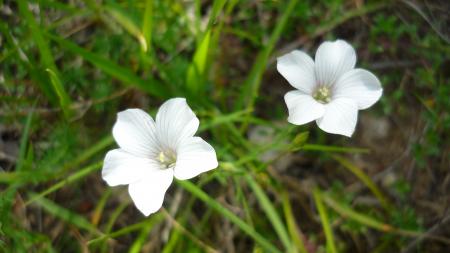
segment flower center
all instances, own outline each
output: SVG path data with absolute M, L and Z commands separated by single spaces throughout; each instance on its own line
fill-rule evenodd
M 165 150 L 160 152 L 157 158 L 160 163 L 163 167 L 163 168 L 167 168 L 166 169 L 175 167 L 176 159 L 176 153 L 170 150 Z
M 314 92 L 313 97 L 313 98 L 319 102 L 324 103 L 329 103 L 331 100 L 331 92 L 329 88 L 330 87 L 325 86 L 321 86 Z

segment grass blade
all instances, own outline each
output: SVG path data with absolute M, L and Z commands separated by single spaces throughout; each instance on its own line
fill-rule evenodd
M 337 161 L 344 167 L 347 169 L 365 184 L 380 202 L 384 209 L 385 208 L 388 212 L 390 209 L 390 205 L 387 199 L 382 193 L 381 191 L 365 172 L 359 168 L 343 157 L 336 155 L 331 156 Z
M 188 181 L 181 181 L 177 180 L 177 183 L 186 190 L 190 192 L 204 202 L 204 203 L 218 212 L 237 226 L 244 232 L 252 238 L 262 247 L 269 252 L 281 252 L 265 238 L 262 236 L 246 223 L 233 213 L 218 202 L 210 197 L 198 187 L 192 183 Z
M 103 164 L 103 160 L 99 162 L 95 163 L 88 166 L 83 169 L 80 170 L 74 174 L 59 182 L 49 188 L 38 194 L 35 194 L 33 198 L 29 199 L 25 204 L 26 205 L 30 204 L 38 199 L 43 197 L 65 186 L 66 185 L 76 181 L 80 179 L 101 168 Z
M 332 146 L 328 145 L 312 144 L 305 144 L 300 148 L 301 150 L 312 151 L 334 152 L 345 153 L 370 153 L 369 149 L 362 148 L 348 147 Z
M 103 193 L 95 208 L 90 220 L 91 222 L 94 226 L 98 226 L 99 223 L 101 219 L 103 212 L 103 211 L 108 200 L 112 193 L 112 192 L 111 188 L 107 188 Z
M 336 247 L 334 242 L 334 238 L 329 219 L 325 208 L 323 204 L 322 197 L 320 190 L 317 188 L 313 190 L 313 195 L 316 206 L 318 210 L 319 214 L 322 224 L 327 242 L 327 252 L 333 253 L 337 253 Z
M 387 224 L 385 224 L 374 219 L 369 216 L 362 214 L 358 213 L 350 208 L 343 205 L 334 200 L 330 197 L 326 195 L 323 195 L 323 198 L 326 204 L 333 209 L 338 213 L 344 217 L 347 217 L 367 226 L 374 228 L 383 232 L 389 232 L 393 231 L 393 227 Z
M 265 212 L 275 230 L 277 234 L 281 240 L 287 252 L 292 252 L 292 246 L 289 237 L 288 233 L 280 217 L 276 211 L 275 207 L 271 203 L 271 202 L 267 196 L 261 188 L 253 178 L 247 173 L 244 177 L 246 181 L 249 185 L 253 192 L 256 196 L 261 206 Z
M 94 244 L 102 241 L 109 238 L 115 238 L 120 236 L 125 235 L 131 232 L 141 229 L 151 223 L 152 225 L 153 226 L 162 221 L 164 217 L 162 213 L 156 213 L 151 216 L 147 218 L 142 221 L 125 227 L 116 231 L 106 234 L 104 234 L 101 236 L 92 240 L 88 241 L 88 245 Z
M 242 111 L 238 111 L 228 114 L 223 114 L 219 113 L 212 115 L 211 120 L 202 124 L 199 128 L 199 132 L 202 132 L 213 128 L 214 127 L 238 121 L 244 116 L 251 113 L 251 111 L 249 110 L 246 110 Z
M 277 25 L 272 33 L 268 42 L 263 49 L 258 55 L 248 77 L 245 82 L 241 91 L 236 107 L 237 109 L 248 108 L 253 108 L 254 103 L 256 98 L 258 94 L 259 88 L 261 81 L 262 75 L 266 67 L 270 55 L 283 30 L 287 23 L 287 21 L 293 10 L 298 1 L 299 0 L 290 0 L 290 1 L 279 20 L 277 21 Z
M 126 200 L 128 201 L 122 201 L 114 210 L 109 216 L 109 218 L 104 230 L 104 233 L 107 235 L 100 238 L 99 238 L 102 243 L 100 244 L 101 248 L 100 252 L 104 253 L 107 252 L 107 240 L 109 237 L 108 235 L 110 234 L 112 229 L 113 229 L 114 225 L 121 214 L 128 207 L 130 203 L 130 199 Z
M 148 239 L 149 235 L 154 224 L 150 223 L 146 223 L 141 230 L 141 231 L 131 246 L 128 252 L 131 253 L 137 253 L 142 252 L 142 248 L 144 244 Z
M 204 85 L 206 80 L 205 76 L 208 57 L 209 46 L 210 44 L 211 32 L 209 29 L 205 34 L 194 55 L 192 62 L 189 67 L 187 73 L 186 84 L 189 91 L 193 94 L 200 96 L 204 93 L 205 89 Z
M 20 61 L 25 67 L 29 73 L 31 77 L 36 83 L 38 87 L 45 96 L 51 104 L 58 105 L 56 97 L 53 92 L 52 88 L 49 84 L 47 78 L 35 67 L 39 65 L 35 63 L 28 57 L 27 57 L 25 53 L 20 46 L 20 43 L 13 37 L 9 28 L 4 23 L 0 22 L 0 30 L 3 34 L 6 41 L 5 44 L 9 44 L 10 48 L 14 51 Z
M 72 224 L 81 229 L 86 230 L 92 233 L 101 234 L 91 223 L 82 216 L 75 213 L 65 208 L 60 206 L 53 202 L 47 199 L 42 197 L 38 197 L 34 194 L 30 194 L 30 198 L 35 200 L 35 204 L 41 207 L 49 213 L 60 219 Z
M 70 118 L 72 114 L 70 108 L 70 103 L 71 105 L 70 99 L 65 91 L 61 82 L 61 81 L 58 76 L 54 71 L 49 68 L 46 69 L 46 70 L 48 74 L 53 88 L 58 98 L 60 106 L 67 120 L 68 119 Z
M 369 216 L 358 212 L 348 207 L 341 204 L 325 194 L 323 196 L 324 202 L 338 213 L 345 218 L 349 218 L 367 226 L 375 229 L 385 233 L 391 233 L 396 234 L 407 237 L 425 238 L 429 238 L 446 244 L 450 244 L 450 239 L 442 236 L 437 236 L 418 231 L 412 231 L 394 227 L 390 225 L 377 220 Z
M 116 78 L 121 81 L 126 85 L 135 86 L 153 95 L 163 98 L 168 98 L 170 93 L 166 86 L 154 80 L 150 80 L 146 81 L 137 76 L 133 72 L 126 68 L 121 67 L 113 62 L 83 48 L 72 42 L 66 40 L 58 36 L 47 34 L 48 37 L 60 44 L 63 48 L 81 56 L 86 60 L 90 62 L 103 71 L 108 74 Z
M 138 27 L 136 23 L 122 10 L 113 5 L 109 5 L 104 7 L 105 10 L 108 15 L 109 16 L 117 23 L 125 29 L 126 31 L 137 39 L 141 46 L 142 51 L 146 52 L 148 50 L 148 46 L 147 41 L 144 35 Z
M 20 140 L 20 144 L 19 153 L 15 169 L 16 172 L 19 172 L 23 170 L 25 161 L 26 159 L 26 153 L 28 148 L 28 143 L 30 132 L 33 115 L 33 110 L 31 110 L 26 119 L 24 129 Z M 5 173 L 1 173 L 3 176 L 3 174 L 7 175 Z
M 207 27 L 210 31 L 210 29 L 214 24 L 215 23 L 217 18 L 224 7 L 226 2 L 228 1 L 224 0 L 215 0 L 213 4 L 211 14 L 208 23 Z
M 151 51 L 152 39 L 153 19 L 153 0 L 146 0 L 145 7 L 144 15 L 142 25 L 142 33 L 147 45 L 147 51 Z
M 284 214 L 286 218 L 288 229 L 288 230 L 295 245 L 297 250 L 301 253 L 308 253 L 304 244 L 303 239 L 303 235 L 300 231 L 295 221 L 295 218 L 292 212 L 292 208 L 289 199 L 288 195 L 285 191 L 283 194 L 283 206 Z
M 40 54 L 42 64 L 50 74 L 50 79 L 54 93 L 56 94 L 59 99 L 59 104 L 67 119 L 70 114 L 70 107 L 71 101 L 60 80 L 58 70 L 55 64 L 54 59 L 49 46 L 43 36 L 41 29 L 37 23 L 33 15 L 28 7 L 28 3 L 23 0 L 19 0 L 18 3 L 19 7 L 19 11 L 26 21 L 28 25 L 34 40 L 38 47 Z

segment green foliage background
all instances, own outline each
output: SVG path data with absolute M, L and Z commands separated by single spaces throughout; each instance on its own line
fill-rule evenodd
M 445 252 L 450 243 L 449 219 L 450 172 L 449 152 L 450 112 L 448 11 L 447 1 L 362 1 L 358 0 L 284 1 L 241 1 L 237 0 L 193 1 L 105 1 L 0 0 L 0 191 L 0 248 L 2 252 L 333 252 Z M 185 97 L 201 121 L 199 134 L 215 147 L 220 161 L 219 168 L 191 181 L 177 181 L 167 193 L 163 209 L 146 219 L 131 204 L 125 187 L 110 188 L 101 180 L 100 171 L 105 153 L 116 145 L 110 133 L 118 111 L 135 107 L 147 110 L 152 116 L 165 100 L 177 96 Z M 302 49 L 312 55 L 321 41 L 343 38 L 356 47 L 359 65 L 376 73 L 382 82 L 384 94 L 380 102 L 368 111 L 361 112 L 356 133 L 352 139 L 324 134 L 313 124 L 295 126 L 288 124 L 283 94 L 292 88 L 275 70 L 276 57 L 295 49 Z

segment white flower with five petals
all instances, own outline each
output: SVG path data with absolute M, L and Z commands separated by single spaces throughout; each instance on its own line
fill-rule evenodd
M 342 135 L 350 137 L 356 128 L 358 110 L 367 109 L 379 100 L 382 94 L 382 88 L 380 82 L 375 75 L 365 69 L 354 68 L 356 63 L 356 53 L 352 46 L 342 40 L 331 42 L 327 41 L 321 44 L 317 50 L 315 57 L 315 63 L 306 53 L 296 50 L 277 58 L 277 69 L 280 73 L 296 90 L 288 92 L 284 97 L 289 111 L 288 121 L 293 124 L 300 125 L 316 120 L 317 125 L 325 132 Z
M 118 113 L 118 117 L 113 129 L 113 135 L 120 148 L 109 151 L 106 155 L 101 176 L 110 186 L 127 185 L 129 193 L 136 207 L 146 216 L 157 211 L 161 208 L 165 194 L 174 177 L 180 180 L 189 179 L 217 167 L 218 163 L 214 148 L 201 138 L 193 136 L 199 127 L 199 120 L 187 104 L 185 98 L 174 98 L 165 102 L 160 108 L 156 116 L 156 122 L 145 111 L 138 109 L 129 109 Z

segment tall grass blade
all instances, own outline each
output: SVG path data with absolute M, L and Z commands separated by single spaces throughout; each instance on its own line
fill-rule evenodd
M 298 0 L 291 0 L 287 6 L 283 11 L 282 15 L 277 22 L 277 25 L 272 33 L 268 42 L 261 51 L 258 55 L 248 77 L 243 85 L 238 101 L 235 107 L 238 109 L 247 108 L 252 108 L 258 95 L 260 85 L 263 73 L 266 68 L 270 54 L 271 54 L 274 48 L 276 43 L 280 37 L 283 30 L 287 23 L 288 19 L 293 11 L 296 4 L 297 4 Z
M 281 252 L 277 248 L 255 230 L 233 213 L 225 207 L 215 200 L 210 197 L 204 192 L 194 184 L 188 181 L 179 181 L 178 179 L 177 183 L 186 190 L 188 191 L 204 202 L 207 206 L 211 207 L 233 223 L 238 227 L 244 232 L 252 238 L 264 249 L 269 252 Z
M 152 39 L 153 19 L 153 0 L 146 0 L 145 3 L 145 8 L 142 25 L 142 33 L 145 40 L 146 41 L 147 49 L 146 51 L 151 51 L 152 43 Z
M 59 99 L 59 104 L 66 117 L 69 117 L 70 107 L 71 101 L 60 80 L 58 70 L 55 64 L 54 59 L 49 46 L 43 36 L 40 26 L 37 24 L 35 19 L 28 7 L 28 2 L 24 0 L 18 0 L 20 14 L 24 17 L 31 32 L 31 34 L 38 47 L 40 54 L 41 59 L 41 63 L 48 72 L 49 69 L 52 73 L 50 76 L 50 80 L 52 84 L 53 91 Z
M 256 197 L 259 203 L 263 209 L 270 221 L 285 248 L 286 252 L 292 252 L 293 248 L 286 228 L 276 210 L 267 196 L 251 175 L 247 174 L 244 176 L 246 181 L 249 185 Z
M 209 29 L 205 34 L 194 55 L 192 62 L 189 67 L 187 73 L 186 83 L 187 87 L 191 94 L 195 94 L 198 96 L 204 94 L 205 89 L 206 77 L 205 77 L 208 58 L 209 45 L 210 45 L 211 32 Z
M 295 252 L 306 253 L 308 253 L 306 249 L 305 245 L 303 241 L 303 236 L 299 230 L 298 226 L 297 226 L 290 202 L 288 194 L 284 191 L 282 200 L 283 202 L 283 206 L 284 214 L 286 218 L 288 229 L 289 232 L 293 242 L 294 243 L 296 247 Z
M 321 221 L 324 231 L 327 242 L 327 252 L 332 253 L 337 253 L 336 247 L 334 242 L 334 238 L 330 222 L 325 208 L 323 204 L 322 195 L 319 189 L 317 188 L 313 190 L 313 196 Z
M 28 149 L 28 143 L 33 116 L 33 110 L 31 110 L 28 115 L 26 119 L 25 124 L 20 141 L 19 151 L 18 158 L 16 164 L 15 171 L 18 172 L 23 171 L 24 166 L 26 158 L 26 153 Z M 1 173 L 3 176 L 3 174 L 7 175 L 5 173 Z

